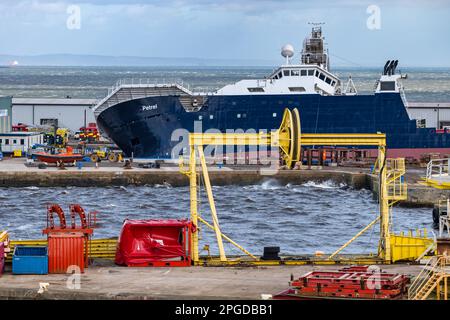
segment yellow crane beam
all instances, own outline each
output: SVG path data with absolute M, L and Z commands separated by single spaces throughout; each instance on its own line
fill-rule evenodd
M 191 221 L 196 227 L 199 221 L 203 222 L 209 227 L 215 231 L 220 255 L 220 260 L 226 262 L 227 260 L 222 242 L 223 237 L 254 258 L 256 258 L 223 234 L 220 229 L 203 149 L 203 145 L 232 145 L 261 146 L 261 145 L 279 147 L 282 160 L 288 168 L 293 168 L 300 159 L 301 147 L 318 145 L 329 146 L 373 146 L 378 147 L 378 164 L 380 176 L 379 190 L 380 204 L 380 216 L 337 251 L 332 257 L 344 248 L 380 219 L 380 227 L 379 256 L 386 260 L 391 259 L 389 231 L 390 225 L 388 191 L 386 181 L 386 135 L 382 133 L 368 134 L 333 134 L 328 133 L 310 134 L 302 134 L 299 113 L 297 109 L 291 110 L 285 109 L 281 125 L 278 130 L 267 133 L 194 133 L 189 134 L 190 153 L 189 170 L 185 171 L 180 161 L 180 170 L 190 178 L 191 212 Z M 198 180 L 196 157 L 199 156 L 206 187 L 213 222 L 213 226 L 199 217 L 197 193 L 198 189 L 197 178 Z M 199 262 L 199 236 L 197 227 L 192 236 L 192 261 Z

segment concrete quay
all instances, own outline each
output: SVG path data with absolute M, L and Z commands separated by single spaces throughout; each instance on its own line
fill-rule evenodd
M 150 300 L 167 299 L 181 300 L 188 299 L 206 299 L 213 300 L 246 299 L 257 300 L 261 299 L 261 294 L 275 294 L 287 288 L 291 275 L 298 277 L 310 271 L 329 270 L 335 270 L 343 267 L 338 265 L 322 266 L 315 265 L 252 267 L 199 267 L 177 268 L 131 268 L 114 266 L 110 260 L 102 265 L 91 266 L 81 275 L 79 289 L 74 289 L 74 284 L 69 275 L 61 274 L 16 276 L 11 274 L 6 274 L 0 277 L 0 299 L 76 299 L 85 300 L 108 299 L 146 299 Z M 417 275 L 421 269 L 420 265 L 396 264 L 379 266 L 382 270 L 391 273 L 400 273 L 412 276 Z M 41 294 L 37 293 L 41 282 L 49 284 L 48 291 Z

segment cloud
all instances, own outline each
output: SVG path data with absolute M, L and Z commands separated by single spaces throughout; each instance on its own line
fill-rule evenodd
M 188 57 L 242 58 L 279 59 L 279 48 L 289 41 L 299 51 L 303 38 L 310 32 L 308 22 L 326 22 L 324 31 L 331 53 L 364 64 L 366 60 L 378 64 L 394 51 L 410 56 L 423 57 L 427 48 L 419 43 L 434 43 L 433 61 L 443 60 L 450 50 L 448 42 L 442 40 L 450 25 L 447 18 L 449 2 L 439 0 L 428 3 L 416 0 L 346 0 L 342 1 L 326 0 L 307 1 L 287 0 L 128 0 L 20 0 L 10 1 L 0 0 L 0 37 L 2 41 L 2 53 L 30 54 L 61 53 Z M 367 15 L 366 9 L 369 4 L 380 5 L 382 17 L 382 29 L 378 31 L 369 31 L 366 26 Z M 67 7 L 73 4 L 81 7 L 81 30 L 67 30 L 66 23 L 68 16 Z

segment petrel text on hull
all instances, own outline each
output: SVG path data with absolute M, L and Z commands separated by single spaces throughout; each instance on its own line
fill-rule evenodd
M 153 84 L 149 81 L 136 83 L 121 80 L 94 109 L 99 128 L 108 136 L 129 156 L 148 158 L 166 158 L 179 157 L 173 151 L 179 140 L 172 141 L 172 133 L 178 129 L 184 129 L 188 132 L 194 132 L 194 124 L 200 122 L 203 131 L 213 128 L 224 132 L 228 129 L 240 129 L 269 130 L 277 128 L 285 108 L 299 108 L 302 125 L 302 131 L 306 133 L 369 133 L 386 132 L 389 156 L 418 157 L 425 152 L 450 152 L 450 135 L 439 133 L 433 128 L 419 128 L 416 121 L 410 118 L 405 107 L 405 101 L 401 80 L 406 77 L 396 74 L 397 60 L 387 62 L 373 94 L 358 95 L 351 79 L 344 85 L 338 77 L 330 72 L 328 52 L 324 45 L 321 27 L 314 26 L 311 35 L 305 39 L 299 64 L 292 63 L 294 51 L 292 45 L 287 45 L 282 48 L 282 55 L 287 61 L 265 79 L 242 80 L 211 93 L 194 93 L 178 83 Z

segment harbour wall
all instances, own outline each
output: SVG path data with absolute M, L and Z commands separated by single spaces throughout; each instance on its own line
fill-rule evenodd
M 31 186 L 42 187 L 65 187 L 69 186 L 84 187 L 98 187 L 140 185 L 156 185 L 169 184 L 174 187 L 185 186 L 189 184 L 188 178 L 177 170 L 166 171 L 149 169 L 149 170 L 88 171 L 66 171 L 0 172 L 0 187 L 27 187 Z M 378 177 L 362 171 L 336 169 L 334 170 L 297 170 L 293 171 L 281 170 L 274 174 L 270 174 L 256 170 L 213 170 L 209 172 L 212 185 L 240 185 L 259 184 L 269 180 L 274 180 L 281 184 L 301 184 L 311 181 L 319 182 L 332 181 L 337 184 L 344 184 L 355 189 L 366 189 L 371 190 L 376 198 L 378 190 Z M 439 200 L 450 197 L 450 191 L 436 189 L 408 182 L 408 199 L 398 205 L 414 207 L 430 207 Z
M 0 175 L 0 187 L 26 187 L 30 186 L 45 187 L 64 187 L 68 186 L 89 187 L 99 187 L 116 186 L 169 184 L 174 187 L 185 186 L 189 184 L 188 178 L 177 170 L 169 171 L 152 170 L 144 171 L 123 170 L 119 171 L 84 171 L 52 171 L 30 172 L 2 172 Z M 363 173 L 353 173 L 335 170 L 331 171 L 319 170 L 280 171 L 274 174 L 269 174 L 255 170 L 221 170 L 209 172 L 212 185 L 244 185 L 261 183 L 268 180 L 275 180 L 282 184 L 294 183 L 297 184 L 304 183 L 308 181 L 316 181 L 321 182 L 331 180 L 337 183 L 344 183 L 357 189 L 366 188 L 368 187 L 367 175 Z

